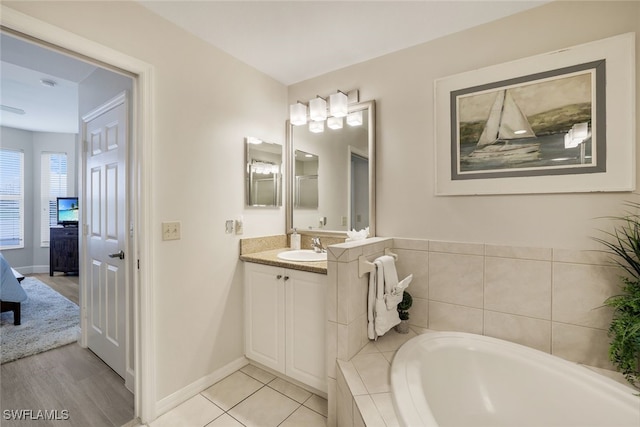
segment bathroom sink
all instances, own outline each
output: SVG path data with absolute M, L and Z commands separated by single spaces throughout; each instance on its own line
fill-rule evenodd
M 326 252 L 321 253 L 317 253 L 312 250 L 288 250 L 290 251 L 281 252 L 276 256 L 280 259 L 289 261 L 308 262 L 327 261 L 327 256 Z

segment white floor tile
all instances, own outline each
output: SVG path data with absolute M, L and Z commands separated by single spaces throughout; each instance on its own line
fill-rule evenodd
M 227 411 L 258 390 L 263 387 L 262 383 L 239 371 L 237 371 L 224 379 L 205 390 L 201 394 L 224 410 Z
M 268 384 L 268 386 L 290 398 L 294 400 L 299 403 L 305 402 L 313 394 L 293 384 L 280 378 L 276 378 Z
M 273 380 L 276 376 L 262 369 L 250 364 L 249 364 L 242 368 L 241 369 L 242 372 L 263 383 L 266 384 Z
M 232 417 L 225 413 L 206 426 L 207 427 L 243 427 L 243 425 Z
M 315 412 L 303 406 L 301 406 L 282 423 L 279 427 L 326 427 L 326 418 Z
M 148 426 L 152 427 L 203 427 L 224 413 L 224 411 L 201 395 L 198 394 L 177 407 L 159 417 Z
M 313 410 L 326 417 L 328 416 L 328 404 L 327 400 L 317 395 L 312 395 L 309 399 L 304 402 L 304 406 Z
M 273 427 L 277 426 L 296 410 L 301 405 L 291 399 L 268 387 L 264 387 L 255 393 L 230 410 L 229 414 L 246 426 L 251 427 Z

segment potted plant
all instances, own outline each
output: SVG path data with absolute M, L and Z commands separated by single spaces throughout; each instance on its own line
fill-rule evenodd
M 603 303 L 613 309 L 613 317 L 608 330 L 608 336 L 612 339 L 609 349 L 610 360 L 625 377 L 630 384 L 640 390 L 640 214 L 634 213 L 618 217 L 611 217 L 618 223 L 612 232 L 606 232 L 610 239 L 594 239 L 605 245 L 609 252 L 615 256 L 615 263 L 625 270 L 626 274 L 621 277 L 621 293 L 610 297 Z M 637 212 L 640 208 L 640 203 L 630 202 L 626 203 Z
M 409 314 L 408 310 L 412 305 L 412 296 L 406 291 L 404 291 L 402 301 L 398 304 L 397 308 L 401 322 L 397 325 L 395 327 L 396 332 L 404 334 L 408 333 L 409 329 L 408 318 L 409 320 Z

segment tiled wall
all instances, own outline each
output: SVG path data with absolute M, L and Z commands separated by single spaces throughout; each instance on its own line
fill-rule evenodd
M 329 255 L 328 340 L 329 426 L 332 420 L 332 398 L 335 394 L 336 375 L 335 360 L 349 360 L 368 343 L 366 332 L 366 298 L 368 287 L 368 275 L 358 277 L 358 259 L 361 255 L 372 261 L 387 248 L 398 255 L 397 268 L 400 280 L 408 274 L 415 276 L 408 290 L 413 295 L 413 305 L 410 311 L 410 323 L 413 327 L 470 332 L 505 339 L 551 353 L 568 360 L 612 370 L 607 354 L 609 342 L 607 330 L 611 317 L 610 309 L 603 307 L 603 300 L 618 292 L 620 269 L 612 265 L 609 255 L 601 252 L 543 248 L 529 248 L 407 239 L 375 238 L 331 247 Z

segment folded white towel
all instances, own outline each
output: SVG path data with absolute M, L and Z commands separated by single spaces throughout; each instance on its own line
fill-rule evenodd
M 400 322 L 397 306 L 402 300 L 404 291 L 412 281 L 413 275 L 410 275 L 399 282 L 395 265 L 395 259 L 391 256 L 385 255 L 378 258 L 374 261 L 374 271 L 370 272 L 369 282 L 368 305 L 368 311 L 367 315 L 368 321 L 368 338 L 374 340 L 385 333 Z
M 401 322 L 395 305 L 392 309 L 388 309 L 386 304 L 384 291 L 386 287 L 385 280 L 384 265 L 384 261 L 377 258 L 374 262 L 377 271 L 376 296 L 374 312 L 374 318 L 375 332 L 379 337 Z

